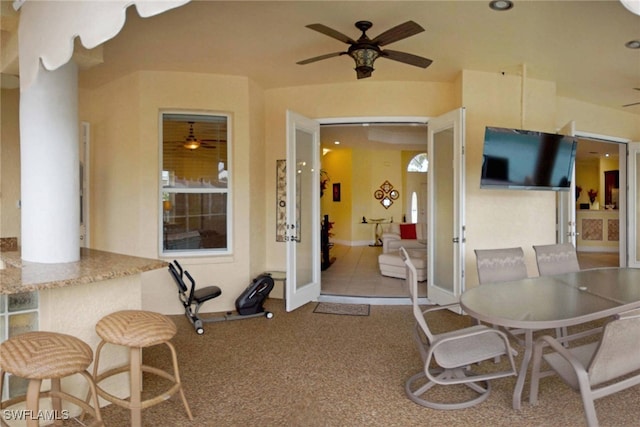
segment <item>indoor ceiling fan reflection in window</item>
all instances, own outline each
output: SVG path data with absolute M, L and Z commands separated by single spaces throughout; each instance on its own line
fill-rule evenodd
M 171 142 L 175 142 L 182 145 L 185 148 L 189 150 L 194 150 L 200 148 L 215 149 L 216 147 L 215 143 L 223 142 L 219 140 L 207 139 L 200 139 L 196 138 L 194 130 L 194 122 L 189 120 L 189 129 L 188 134 L 183 141 L 169 141 Z
M 640 105 L 640 102 L 636 102 L 632 103 L 623 105 L 623 107 L 629 107 L 633 106 Z M 634 88 L 632 89 L 640 91 L 640 88 Z
M 381 47 L 412 36 L 424 31 L 420 25 L 412 21 L 408 21 L 394 27 L 371 39 L 366 35 L 366 31 L 373 26 L 370 21 L 359 21 L 354 24 L 363 33 L 357 41 L 333 29 L 321 24 L 311 24 L 306 27 L 350 45 L 346 52 L 336 52 L 318 56 L 297 62 L 298 65 L 303 65 L 337 56 L 348 55 L 353 58 L 356 64 L 357 79 L 368 78 L 374 70 L 373 65 L 376 58 L 385 58 L 426 69 L 433 61 L 430 59 L 404 52 L 386 49 L 382 51 Z

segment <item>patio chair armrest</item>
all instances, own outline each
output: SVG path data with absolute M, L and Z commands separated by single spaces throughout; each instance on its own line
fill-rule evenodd
M 445 309 L 449 309 L 456 306 L 459 306 L 459 303 L 453 303 L 451 304 L 442 305 L 438 306 L 429 308 L 423 311 L 423 315 L 427 313 L 441 310 Z
M 451 332 L 451 336 L 448 336 L 437 340 L 432 346 L 434 348 L 446 342 L 486 334 L 495 334 L 499 336 L 505 343 L 506 350 L 510 350 L 511 347 L 509 343 L 507 335 L 503 332 L 493 328 L 486 326 L 481 327 L 483 328 L 474 327 L 464 328 L 466 329 L 455 330 Z M 456 332 L 461 331 L 458 333 Z
M 576 372 L 585 371 L 585 367 L 582 364 L 569 350 L 569 349 L 563 346 L 562 342 L 553 337 L 548 335 L 544 335 L 537 339 L 535 344 L 533 356 L 534 360 L 542 357 L 542 351 L 545 346 L 548 346 L 570 363 Z
M 509 359 L 510 369 L 483 375 L 473 376 L 478 381 L 493 379 L 503 377 L 517 375 L 517 371 L 513 355 L 513 350 L 510 345 L 507 335 L 501 331 L 488 327 L 479 328 L 475 327 L 470 327 L 467 331 L 463 330 L 458 334 L 454 330 L 452 335 L 442 338 L 437 339 L 430 347 L 425 358 L 425 373 L 430 380 L 436 383 L 443 384 L 456 384 L 465 382 L 464 378 L 450 378 L 443 380 L 431 374 L 428 368 L 437 348 L 442 345 L 449 342 L 466 339 L 470 337 L 487 334 L 494 334 L 499 336 L 504 343 L 504 354 Z

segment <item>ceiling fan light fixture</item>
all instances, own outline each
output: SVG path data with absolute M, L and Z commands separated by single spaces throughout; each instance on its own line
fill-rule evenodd
M 380 55 L 379 51 L 375 49 L 365 47 L 364 48 L 349 50 L 348 54 L 354 59 L 356 65 L 355 69 L 357 73 L 358 78 L 366 78 L 371 76 L 371 74 L 374 70 L 373 66 L 374 62 Z
M 188 121 L 189 127 L 189 133 L 185 140 L 184 145 L 183 143 L 184 148 L 191 150 L 192 150 L 196 149 L 200 147 L 200 142 L 195 136 L 193 127 L 194 123 L 194 122 L 190 121 L 189 123 Z
M 200 147 L 200 143 L 194 136 L 190 135 L 186 138 L 184 145 L 183 144 L 184 148 L 192 150 L 196 149 Z

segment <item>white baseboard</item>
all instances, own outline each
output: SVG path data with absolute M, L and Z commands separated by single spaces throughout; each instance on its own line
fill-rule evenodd
M 354 246 L 368 246 L 374 243 L 372 240 L 360 241 L 351 241 L 335 240 L 336 239 L 332 240 L 332 243 L 343 245 L 346 246 L 356 247 Z

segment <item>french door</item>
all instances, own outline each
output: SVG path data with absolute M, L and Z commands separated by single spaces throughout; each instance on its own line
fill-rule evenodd
M 627 241 L 628 267 L 636 268 L 640 268 L 640 143 L 636 142 L 627 144 L 628 153 L 627 156 L 627 173 L 628 195 L 627 201 L 628 237 Z
M 464 209 L 465 191 L 464 178 L 465 174 L 464 145 L 464 109 L 461 108 L 430 120 L 428 124 L 428 154 L 430 159 L 428 173 L 428 282 L 427 296 L 431 302 L 441 305 L 456 303 L 464 290 L 464 246 L 465 240 Z
M 576 182 L 575 184 L 576 166 L 574 162 L 571 181 L 571 185 L 569 191 L 556 191 L 556 243 L 570 243 L 575 247 L 577 246 L 576 237 L 576 217 L 575 194 Z M 575 136 L 575 121 L 571 121 L 566 125 L 560 129 L 558 133 L 569 136 Z
M 320 294 L 320 211 L 319 202 L 320 180 L 319 176 L 320 130 L 318 122 L 287 110 L 287 157 L 286 161 L 287 199 L 286 211 L 287 215 L 287 268 L 285 294 L 286 311 L 291 311 L 311 301 L 316 301 Z

